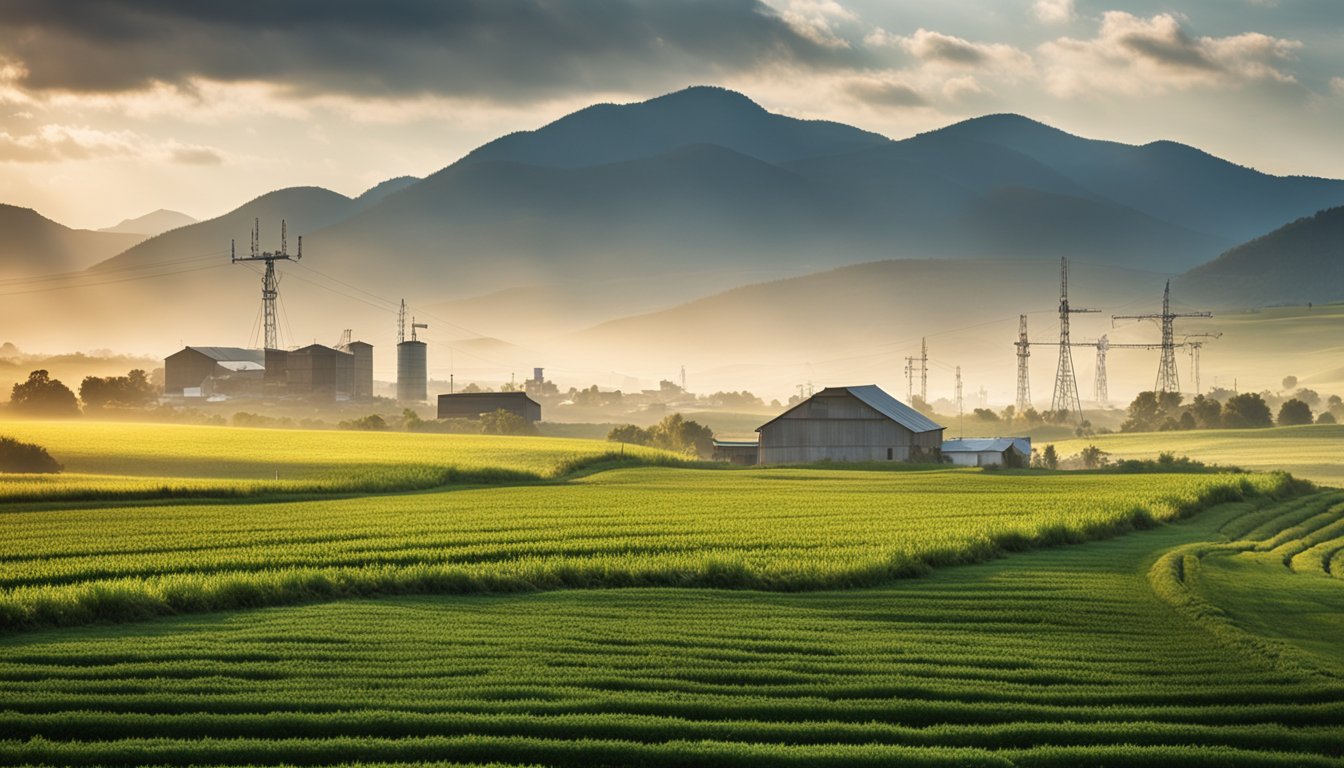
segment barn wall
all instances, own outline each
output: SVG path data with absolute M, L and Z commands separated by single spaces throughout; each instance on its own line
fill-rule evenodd
M 165 394 L 180 395 L 184 388 L 198 387 L 215 372 L 216 362 L 213 358 L 191 349 L 184 349 L 165 358 Z
M 930 452 L 942 446 L 942 430 L 915 433 L 885 416 L 851 395 L 815 396 L 760 428 L 760 464 L 810 463 L 825 460 L 851 462 L 908 461 L 913 447 Z

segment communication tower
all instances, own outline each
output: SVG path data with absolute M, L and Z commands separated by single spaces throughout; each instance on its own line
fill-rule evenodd
M 231 263 L 248 262 L 265 262 L 265 268 L 263 276 L 262 301 L 264 349 L 279 349 L 277 322 L 276 303 L 278 296 L 278 280 L 275 268 L 275 261 L 299 261 L 302 257 L 302 236 L 298 238 L 298 252 L 292 256 L 287 252 L 287 237 L 286 222 L 282 219 L 280 250 L 272 252 L 265 252 L 260 249 L 259 219 L 255 219 L 251 237 L 250 255 L 242 257 L 236 255 L 236 241 L 231 240 Z

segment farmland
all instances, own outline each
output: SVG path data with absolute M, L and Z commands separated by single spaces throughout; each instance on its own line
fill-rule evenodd
M 1106 434 L 1085 438 L 1054 441 L 1061 458 L 1076 454 L 1088 445 L 1094 445 L 1112 454 L 1112 459 L 1153 458 L 1164 451 L 1187 455 L 1205 462 L 1256 470 L 1283 470 L 1310 481 L 1344 487 L 1344 464 L 1339 456 L 1344 442 L 1344 425 L 1311 425 L 1262 429 L 1224 429 L 1145 433 Z M 1038 447 L 1043 447 L 1046 441 L 1038 441 Z
M 671 462 L 676 458 L 651 449 L 583 440 L 516 437 L 259 429 L 87 421 L 41 422 L 13 421 L 0 423 L 0 434 L 43 445 L 66 467 L 65 475 L 0 475 L 0 499 L 12 501 L 204 496 L 258 496 L 299 493 L 355 493 L 422 489 L 457 483 L 499 483 L 555 478 L 588 465 L 621 458 Z
M 1335 643 L 1344 609 L 1344 492 L 1315 490 L 1277 474 L 984 471 L 976 469 L 712 468 L 645 451 L 614 462 L 608 444 L 569 440 L 33 423 L 5 431 L 44 444 L 79 474 L 53 482 L 201 483 L 157 498 L 11 498 L 0 514 L 0 764 L 67 765 L 834 765 L 1340 765 L 1344 747 L 1344 662 Z M 278 463 L 296 484 L 237 496 L 233 486 Z M 397 462 L 457 473 L 426 486 Z M 339 478 L 381 473 L 387 482 L 337 492 Z
M 1204 588 L 1178 579 L 1156 590 L 1151 582 L 1164 553 L 1199 542 L 1300 540 L 1325 526 L 1335 496 L 1290 500 L 1273 505 L 1231 504 L 1145 533 L 1077 546 L 1036 551 L 867 589 L 789 594 L 696 589 L 575 590 L 506 596 L 406 596 L 184 617 L 127 625 L 23 633 L 1 638 L 0 760 L 9 763 L 133 765 L 474 762 L 576 766 L 593 765 L 1338 765 L 1344 743 L 1344 682 L 1287 645 L 1272 659 L 1182 605 L 1183 593 Z M 1221 599 L 1217 590 L 1190 599 Z

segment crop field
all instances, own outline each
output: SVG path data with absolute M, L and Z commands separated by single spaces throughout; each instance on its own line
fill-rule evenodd
M 156 498 L 27 497 L 0 506 L 0 765 L 140 765 L 953 766 L 1344 766 L 1344 660 L 1336 640 L 1344 626 L 1344 491 L 1318 491 L 1283 474 L 984 471 L 976 469 L 707 468 L 648 451 L 614 462 L 607 444 L 586 441 L 192 428 L 33 424 L 15 436 L 44 443 L 61 461 L 111 482 L 200 483 Z M 241 499 L 233 484 L 288 454 L 297 497 L 276 490 Z M 456 472 L 427 490 L 398 461 Z M 379 472 L 388 481 L 331 495 L 339 478 Z
M 448 492 L 285 503 L 164 505 L 62 510 L 44 508 L 0 514 L 0 627 L 77 623 L 94 619 L 286 602 L 337 595 L 395 592 L 470 592 L 594 586 L 683 585 L 791 589 L 871 585 L 940 564 L 984 559 L 999 551 L 1094 538 L 1172 518 L 1215 501 L 1280 491 L 1282 475 L 1034 476 L 967 471 L 887 472 L 776 469 L 745 471 L 655 468 L 606 471 L 564 485 L 469 489 Z
M 1178 431 L 1174 432 L 1109 434 L 1085 438 L 1053 441 L 1061 458 L 1074 455 L 1090 444 L 1112 453 L 1112 459 L 1150 459 L 1163 452 L 1172 452 L 1208 463 L 1262 471 L 1281 470 L 1317 483 L 1344 487 L 1344 425 L 1311 425 L 1296 427 L 1279 427 L 1264 429 Z M 1043 449 L 1045 442 L 1038 441 L 1036 446 Z
M 653 449 L 574 439 L 237 428 L 159 424 L 83 421 L 0 421 L 0 434 L 44 446 L 67 469 L 62 475 L 0 475 L 0 500 L 11 501 L 200 496 L 269 495 L 291 493 L 359 493 L 431 488 L 454 483 L 496 483 L 555 478 L 592 464 L 624 456 L 671 463 L 676 458 Z
M 868 589 L 796 593 L 684 589 L 571 590 L 518 595 L 403 596 L 181 617 L 139 623 L 9 634 L 0 643 L 0 762 L 52 765 L 246 765 L 484 763 L 571 766 L 617 765 L 1338 766 L 1344 753 L 1344 680 L 1288 643 L 1270 657 L 1227 618 L 1193 607 L 1225 595 L 1166 575 L 1164 553 L 1243 540 L 1271 548 L 1312 540 L 1340 511 L 1338 496 L 1224 505 L 1185 521 L 1102 542 L 1030 552 Z M 1339 587 L 1322 573 L 1296 575 Z

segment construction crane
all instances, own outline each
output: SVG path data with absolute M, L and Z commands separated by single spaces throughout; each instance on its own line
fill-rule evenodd
M 1170 306 L 1170 282 L 1168 279 L 1164 291 L 1162 309 L 1161 313 L 1153 313 L 1130 315 L 1116 315 L 1112 317 L 1113 326 L 1117 320 L 1154 320 L 1160 322 L 1161 332 L 1161 342 L 1159 346 L 1161 355 L 1155 389 L 1159 392 L 1179 392 L 1180 388 L 1175 358 L 1174 321 L 1179 318 L 1209 318 L 1213 316 L 1211 312 L 1203 311 L 1180 313 L 1172 312 Z
M 298 239 L 298 249 L 296 254 L 292 256 L 287 252 L 287 239 L 286 222 L 282 220 L 280 250 L 273 252 L 262 252 L 259 243 L 259 219 L 254 219 L 254 227 L 252 231 L 250 256 L 238 257 L 236 253 L 236 241 L 231 241 L 231 263 L 260 261 L 265 263 L 262 296 L 264 349 L 279 349 L 277 325 L 276 301 L 278 296 L 278 280 L 275 269 L 275 261 L 299 261 L 302 257 L 302 235 Z

